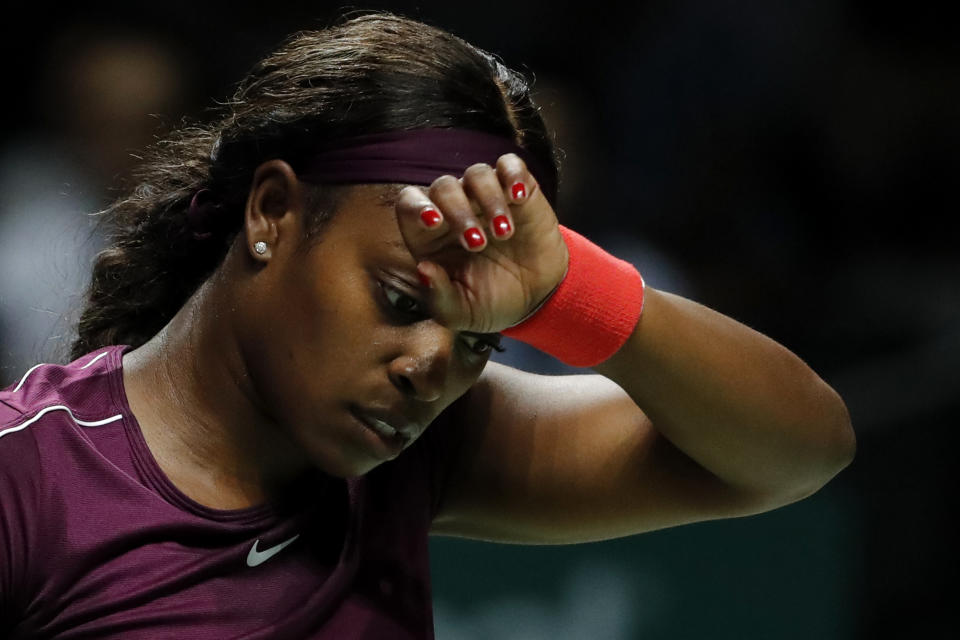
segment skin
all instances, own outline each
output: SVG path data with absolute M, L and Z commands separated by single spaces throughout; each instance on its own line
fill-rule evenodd
M 689 300 L 648 288 L 643 316 L 624 346 L 590 376 L 543 377 L 488 363 L 482 335 L 516 324 L 547 297 L 567 270 L 568 256 L 553 211 L 520 159 L 509 153 L 494 166 L 474 165 L 460 178 L 445 175 L 429 187 L 353 186 L 317 243 L 305 240 L 304 186 L 287 164 L 277 159 L 259 166 L 251 185 L 243 229 L 222 266 L 156 338 L 124 357 L 124 380 L 130 405 L 161 468 L 184 493 L 207 506 L 226 509 L 257 505 L 311 466 L 338 477 L 361 475 L 395 455 L 356 415 L 376 413 L 407 425 L 407 446 L 440 415 L 453 430 L 449 482 L 433 532 L 493 540 L 551 543 L 604 539 L 693 521 L 754 513 L 792 502 L 817 490 L 852 459 L 855 441 L 843 400 L 796 356 L 765 336 Z M 481 230 L 483 243 L 472 247 L 463 236 L 467 229 Z M 420 215 L 427 208 L 439 213 L 440 222 L 429 227 Z M 256 254 L 255 242 L 266 241 L 268 252 Z M 517 198 L 512 187 L 523 182 L 525 193 Z

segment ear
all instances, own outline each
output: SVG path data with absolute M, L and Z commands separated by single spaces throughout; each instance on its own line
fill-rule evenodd
M 266 262 L 279 251 L 293 249 L 303 238 L 303 192 L 301 184 L 291 166 L 283 160 L 275 159 L 263 163 L 255 170 L 245 210 L 244 223 L 246 250 L 255 261 Z M 256 248 L 262 241 L 267 249 L 259 253 Z

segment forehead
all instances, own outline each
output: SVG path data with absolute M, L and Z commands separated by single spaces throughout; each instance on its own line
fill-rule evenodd
M 401 191 L 405 188 L 412 185 L 401 183 L 387 183 L 383 184 L 358 184 L 340 185 L 344 190 L 344 195 L 338 200 L 337 211 L 339 212 L 348 207 L 383 207 L 393 210 L 397 205 Z
M 363 184 L 352 186 L 338 203 L 336 212 L 322 236 L 332 237 L 334 241 L 347 240 L 370 249 L 380 250 L 391 256 L 409 261 L 413 260 L 404 241 L 397 221 L 396 206 L 401 191 L 407 184 Z

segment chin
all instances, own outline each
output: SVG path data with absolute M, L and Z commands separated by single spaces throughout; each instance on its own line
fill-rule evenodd
M 338 478 L 347 479 L 362 476 L 377 467 L 382 461 L 366 458 L 354 457 L 345 452 L 324 450 L 311 455 L 311 459 L 314 465 L 328 475 Z

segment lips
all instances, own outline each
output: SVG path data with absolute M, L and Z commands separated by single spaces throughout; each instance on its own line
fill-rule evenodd
M 366 410 L 351 406 L 351 412 L 357 420 L 378 436 L 387 446 L 397 454 L 404 449 L 415 436 L 418 430 L 418 426 L 399 415 L 391 413 L 373 410 Z
M 377 418 L 370 417 L 364 421 L 383 436 L 391 438 L 397 435 L 398 430 L 389 424 Z

